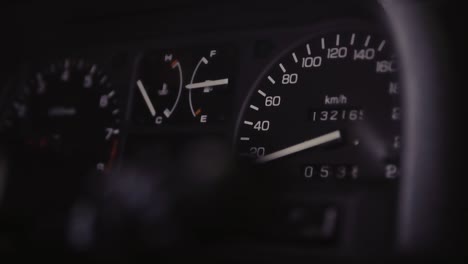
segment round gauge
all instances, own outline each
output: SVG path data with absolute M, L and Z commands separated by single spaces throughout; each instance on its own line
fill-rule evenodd
M 274 174 L 289 178 L 295 178 L 302 182 L 306 179 L 331 180 L 351 180 L 360 178 L 379 179 L 394 179 L 399 175 L 400 121 L 400 109 L 399 86 L 395 59 L 388 41 L 376 33 L 365 30 L 339 30 L 319 34 L 287 50 L 272 64 L 264 72 L 251 91 L 244 105 L 238 122 L 235 140 L 239 154 L 254 160 L 258 167 L 272 170 Z
M 19 140 L 20 145 L 26 146 L 26 153 L 32 155 L 31 159 L 36 161 L 41 168 L 46 168 L 47 164 L 58 167 L 64 167 L 73 164 L 75 170 L 84 173 L 94 170 L 103 171 L 111 168 L 116 157 L 119 140 L 121 114 L 118 102 L 118 94 L 109 81 L 109 77 L 94 64 L 87 63 L 83 60 L 64 59 L 66 60 L 50 65 L 45 69 L 34 74 L 32 78 L 26 81 L 24 91 L 13 101 L 12 108 L 14 117 L 7 120 L 8 125 L 12 126 L 10 138 Z M 28 155 L 21 151 L 19 159 L 24 161 Z M 18 146 L 11 146 L 11 149 L 18 149 Z M 13 139 L 10 144 L 18 144 Z
M 153 124 L 160 125 L 164 123 L 167 119 L 171 118 L 178 105 L 182 90 L 183 78 L 181 65 L 178 60 L 174 58 L 172 54 L 152 53 L 148 53 L 142 58 L 136 83 L 137 94 L 134 101 L 134 120 L 139 124 Z
M 229 77 L 232 73 L 231 72 L 228 54 L 223 53 L 223 51 L 211 50 L 208 56 L 201 57 L 194 70 L 189 83 L 186 87 L 189 92 L 189 104 L 192 116 L 201 123 L 216 122 L 225 120 L 226 106 L 226 99 L 229 94 L 228 86 L 229 84 Z

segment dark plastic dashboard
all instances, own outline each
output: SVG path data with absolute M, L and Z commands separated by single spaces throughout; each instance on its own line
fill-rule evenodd
M 247 7 L 239 3 L 199 1 L 141 5 L 137 7 L 96 5 L 90 6 L 75 2 L 50 8 L 37 4 L 12 4 L 1 12 L 4 34 L 8 40 L 0 73 L 0 250 L 13 254 L 39 250 L 46 256 L 60 251 L 66 257 L 109 260 L 131 260 L 138 255 L 174 262 L 197 258 L 223 262 L 307 262 L 311 260 L 387 259 L 396 261 L 407 256 L 426 258 L 425 250 L 458 250 L 458 211 L 454 179 L 441 180 L 441 175 L 453 168 L 453 110 L 448 106 L 455 89 L 440 89 L 455 86 L 454 63 L 442 47 L 449 47 L 451 39 L 442 35 L 432 15 L 434 2 L 427 4 L 416 1 L 360 1 L 272 2 L 254 1 Z M 317 147 L 317 155 L 308 149 Z M 263 162 L 274 165 L 260 167 Z M 379 87 L 382 92 L 370 92 Z

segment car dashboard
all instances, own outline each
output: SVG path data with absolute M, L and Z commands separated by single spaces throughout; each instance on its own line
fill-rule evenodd
M 435 88 L 427 87 L 425 101 L 416 94 L 420 87 L 409 57 L 410 28 L 421 24 L 402 25 L 405 13 L 415 8 L 383 1 L 326 1 L 277 3 L 253 2 L 249 5 L 204 1 L 176 3 L 146 4 L 135 7 L 117 4 L 111 11 L 106 5 L 84 6 L 77 3 L 50 8 L 37 4 L 10 4 L 2 18 L 14 26 L 4 29 L 10 37 L 0 77 L 0 249 L 12 255 L 39 250 L 41 254 L 80 259 L 133 260 L 140 255 L 173 263 L 196 258 L 221 262 L 301 262 L 313 259 L 326 260 L 379 259 L 383 256 L 396 261 L 405 256 L 420 256 L 418 252 L 439 237 L 424 238 L 441 219 L 428 220 L 422 209 L 435 210 L 419 199 L 436 188 L 429 182 L 447 166 L 446 159 L 438 159 L 439 166 L 429 166 L 445 151 L 434 147 L 420 148 L 419 138 L 439 140 L 452 131 L 444 116 L 449 114 L 445 102 L 430 101 L 440 95 L 445 75 L 439 72 L 426 78 Z M 425 36 L 418 37 L 420 56 L 432 54 L 426 73 L 439 66 L 436 55 L 423 45 Z M 442 109 L 435 130 L 424 130 L 435 126 L 417 114 L 424 110 L 426 114 Z M 422 185 L 416 166 L 424 172 L 430 171 Z M 421 219 L 429 224 L 417 227 Z M 445 123 L 447 130 L 438 130 Z

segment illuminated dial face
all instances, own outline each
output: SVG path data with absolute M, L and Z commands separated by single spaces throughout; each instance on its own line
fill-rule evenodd
M 194 47 L 172 50 L 149 50 L 143 53 L 139 60 L 133 92 L 132 122 L 139 127 L 150 128 L 168 127 L 172 128 L 187 125 L 221 124 L 230 117 L 230 112 L 232 89 L 235 77 L 236 65 L 235 60 L 237 52 L 232 46 L 223 46 L 218 48 Z
M 219 50 L 211 50 L 199 59 L 193 72 L 189 83 L 184 87 L 188 90 L 190 113 L 199 123 L 213 123 L 225 121 L 228 107 L 229 96 L 232 88 L 232 82 L 234 78 L 232 57 L 234 52 L 230 49 L 223 49 Z
M 377 34 L 364 30 L 337 30 L 317 35 L 285 52 L 263 74 L 251 92 L 239 121 L 235 140 L 239 154 L 251 158 L 258 166 L 267 170 L 271 169 L 286 179 L 297 178 L 301 183 L 305 180 L 351 180 L 369 177 L 393 179 L 399 174 L 400 118 L 399 86 L 396 71 L 396 64 L 389 42 Z
M 141 125 L 152 125 L 157 126 L 162 125 L 170 121 L 175 115 L 175 113 L 178 108 L 182 93 L 183 77 L 182 66 L 178 59 L 171 53 L 150 52 L 143 55 L 139 65 L 137 80 L 135 84 L 135 95 L 133 117 L 135 123 Z

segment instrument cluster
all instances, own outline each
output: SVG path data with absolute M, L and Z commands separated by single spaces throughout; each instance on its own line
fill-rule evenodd
M 400 97 L 402 87 L 398 73 L 398 56 L 383 24 L 376 20 L 357 17 L 324 20 L 300 26 L 235 29 L 214 33 L 160 35 L 123 43 L 100 44 L 90 48 L 62 47 L 59 53 L 52 44 L 45 53 L 32 55 L 23 61 L 15 79 L 6 85 L 0 107 L 0 132 L 8 163 L 7 185 L 4 202 L 6 219 L 16 224 L 17 232 L 28 228 L 31 241 L 46 237 L 49 242 L 79 248 L 90 243 L 83 235 L 83 231 L 123 224 L 114 220 L 129 212 L 150 218 L 152 236 L 150 244 L 164 247 L 155 237 L 197 237 L 198 231 L 212 236 L 255 237 L 278 239 L 283 243 L 324 242 L 333 244 L 337 239 L 338 225 L 347 216 L 348 200 L 339 200 L 344 190 L 369 192 L 385 189 L 381 192 L 368 194 L 371 200 L 383 194 L 394 195 L 400 176 L 400 155 L 402 147 Z M 255 210 L 239 211 L 242 206 L 229 204 L 233 201 L 243 201 L 243 196 L 256 198 Z M 169 223 L 193 227 L 191 234 L 174 234 Z M 199 198 L 226 204 L 227 208 L 216 204 L 215 208 L 199 208 Z M 75 226 L 73 220 L 91 217 L 89 227 Z M 263 225 L 255 221 L 267 216 L 278 221 Z M 248 222 L 231 223 L 234 213 Z M 208 218 L 216 222 L 206 232 L 205 225 Z M 112 232 L 99 234 L 112 242 Z M 303 205 L 312 197 L 321 197 L 312 202 L 313 206 Z M 395 201 L 385 199 L 391 209 Z M 198 218 L 200 210 L 206 218 Z M 118 210 L 112 207 L 119 201 Z M 280 202 L 277 208 L 271 201 Z

